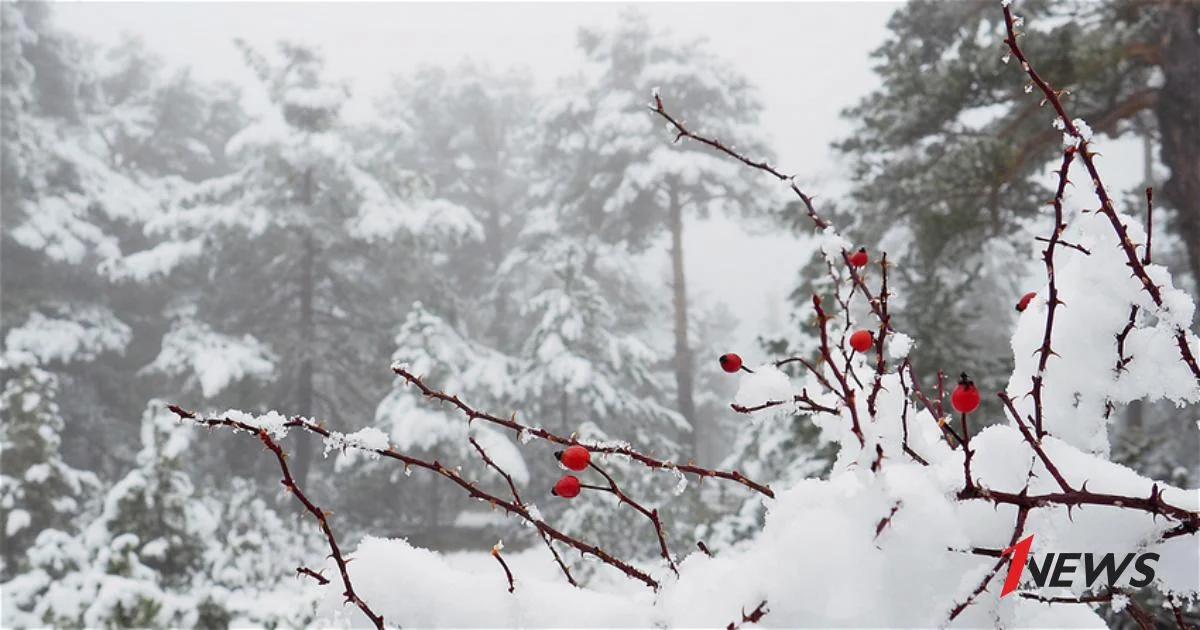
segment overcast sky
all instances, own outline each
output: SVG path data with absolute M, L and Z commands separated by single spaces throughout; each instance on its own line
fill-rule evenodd
M 545 87 L 578 64 L 574 32 L 582 25 L 612 25 L 626 4 L 547 2 L 538 3 L 182 2 L 89 2 L 58 5 L 59 24 L 101 42 L 112 42 L 124 31 L 137 33 L 170 63 L 190 65 L 199 77 L 229 79 L 253 85 L 253 78 L 231 41 L 239 37 L 266 51 L 282 38 L 321 45 L 333 73 L 352 80 L 360 106 L 386 85 L 389 75 L 429 63 L 452 65 L 466 58 L 484 59 L 494 67 L 526 66 Z M 830 161 L 829 142 L 850 129 L 837 114 L 878 84 L 870 70 L 869 52 L 884 40 L 886 20 L 898 3 L 840 1 L 783 3 L 658 3 L 637 5 L 654 23 L 684 36 L 708 36 L 713 50 L 735 64 L 757 86 L 766 106 L 763 123 L 783 170 L 799 175 L 812 193 L 825 196 L 837 192 L 840 169 Z M 747 235 L 726 220 L 688 225 L 686 261 L 695 296 L 725 300 L 742 320 L 741 348 L 751 361 L 760 355 L 749 343 L 760 329 L 770 301 L 785 315 L 783 302 L 808 251 L 791 235 Z M 662 277 L 667 271 L 665 259 L 646 272 Z

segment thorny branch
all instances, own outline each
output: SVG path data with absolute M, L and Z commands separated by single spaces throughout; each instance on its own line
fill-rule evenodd
M 669 552 L 661 521 L 659 517 L 657 509 L 648 509 L 630 497 L 621 490 L 613 477 L 595 462 L 590 462 L 589 466 L 603 476 L 609 486 L 601 489 L 614 495 L 619 501 L 629 505 L 644 516 L 651 522 L 659 544 L 660 553 L 676 576 L 679 576 L 678 568 Z
M 501 468 L 486 452 L 474 437 L 470 437 L 469 441 L 479 454 L 485 465 L 495 470 L 504 478 L 517 505 L 524 507 L 525 503 L 521 498 L 515 482 L 509 473 Z M 548 548 L 557 564 L 567 580 L 572 586 L 579 586 L 559 553 L 554 547 L 546 532 L 538 527 L 538 534 Z
M 911 405 L 912 393 L 905 379 L 905 372 L 902 366 L 898 371 L 898 375 L 903 393 L 903 405 L 901 415 L 902 437 L 902 450 L 920 464 L 928 466 L 929 462 L 913 450 L 909 444 L 908 412 Z M 907 356 L 904 363 L 908 362 Z
M 886 372 L 885 349 L 885 338 L 891 326 L 888 308 L 888 269 L 889 265 L 886 253 L 880 259 L 881 277 L 881 286 L 878 300 L 870 300 L 878 305 L 879 328 L 875 340 L 876 364 L 874 383 L 872 390 L 868 397 L 868 411 L 873 420 L 877 418 L 877 397 L 883 388 L 882 379 Z
M 1160 287 L 1151 280 L 1144 262 L 1138 258 L 1135 244 L 1130 240 L 1126 226 L 1122 223 L 1094 162 L 1094 153 L 1089 149 L 1090 141 L 1080 130 L 1076 123 L 1065 110 L 1060 98 L 1060 92 L 1053 89 L 1030 64 L 1019 44 L 1014 18 L 1010 6 L 1003 6 L 1006 35 L 1005 42 L 1012 54 L 1020 63 L 1021 68 L 1045 96 L 1045 101 L 1051 104 L 1063 126 L 1064 131 L 1077 140 L 1077 150 L 1090 176 L 1095 193 L 1101 204 L 1099 211 L 1107 218 L 1117 235 L 1131 271 L 1159 309 L 1165 309 Z M 1200 367 L 1188 342 L 1188 331 L 1177 326 L 1175 336 L 1182 360 L 1187 364 L 1196 380 L 1200 382 Z
M 430 462 L 401 453 L 391 448 L 381 449 L 349 444 L 344 445 L 402 462 L 407 467 L 411 466 L 429 470 L 451 481 L 467 492 L 472 498 L 489 503 L 521 518 L 553 539 L 573 547 L 581 553 L 592 556 L 656 590 L 660 587 L 658 582 L 642 571 L 599 548 L 562 532 L 534 515 L 523 505 L 509 501 L 480 489 L 475 482 L 466 480 L 461 474 L 437 461 Z M 236 429 L 258 432 L 260 428 L 227 418 L 203 418 L 173 405 L 171 410 L 180 416 L 208 426 L 226 426 Z M 284 427 L 301 429 L 328 439 L 336 439 L 330 431 L 303 418 L 295 417 L 284 423 Z
M 765 161 L 760 161 L 753 160 L 727 147 L 719 140 L 697 135 L 688 130 L 681 122 L 666 112 L 661 98 L 656 92 L 651 110 L 664 119 L 676 130 L 675 143 L 684 138 L 688 138 L 710 147 L 746 165 L 770 174 L 780 181 L 785 183 L 801 200 L 811 221 L 822 231 L 831 225 L 817 213 L 810 196 L 806 194 L 796 185 L 794 177 L 787 176 L 772 167 Z
M 354 603 L 371 621 L 378 630 L 383 630 L 384 626 L 383 616 L 377 614 L 355 592 L 348 573 L 347 564 L 325 512 L 312 503 L 296 483 L 289 468 L 284 451 L 265 429 L 242 422 L 229 419 L 214 421 L 202 418 L 175 405 L 169 405 L 168 409 L 181 418 L 209 425 L 219 424 L 250 432 L 256 435 L 275 456 L 282 474 L 282 483 L 287 491 L 296 497 L 316 519 L 325 537 L 339 571 L 344 590 L 343 594 L 347 603 Z M 302 566 L 298 572 L 320 579 L 325 578 L 311 571 L 305 571 Z
M 1068 147 L 1064 152 L 1061 166 L 1058 172 L 1058 184 L 1053 201 L 1055 225 L 1043 254 L 1049 289 L 1048 307 L 1042 344 L 1038 352 L 1040 353 L 1038 368 L 1032 378 L 1032 394 L 1035 409 L 1034 428 L 1039 439 L 1045 434 L 1042 401 L 1043 380 L 1049 356 L 1058 354 L 1051 349 L 1051 340 L 1055 313 L 1058 305 L 1062 303 L 1058 298 L 1054 264 L 1055 245 L 1066 226 L 1063 214 L 1063 197 L 1068 180 L 1069 169 L 1076 152 L 1073 147 Z
M 1053 105 L 1066 129 L 1078 142 L 1064 151 L 1054 201 L 1055 226 L 1050 236 L 1036 239 L 1047 244 L 1043 257 L 1050 286 L 1047 321 L 1040 353 L 1039 368 L 1033 378 L 1034 418 L 1031 432 L 1005 392 L 999 393 L 1018 429 L 1063 491 L 1030 496 L 1028 485 L 1018 494 L 989 490 L 974 483 L 970 471 L 970 452 L 965 421 L 962 437 L 946 422 L 942 404 L 945 395 L 943 371 L 938 373 L 936 405 L 921 390 L 910 360 L 906 359 L 898 369 L 907 404 L 901 414 L 905 451 L 919 459 L 907 444 L 907 405 L 910 392 L 937 421 L 951 445 L 963 444 L 965 487 L 959 494 L 961 500 L 985 499 L 997 504 L 1010 504 L 1019 508 L 1011 545 L 1021 538 L 1029 511 L 1048 506 L 1075 507 L 1089 505 L 1136 509 L 1178 520 L 1179 524 L 1163 533 L 1163 539 L 1200 531 L 1200 514 L 1165 503 L 1156 484 L 1147 498 L 1098 493 L 1072 488 L 1039 444 L 1046 431 L 1041 396 L 1046 363 L 1054 352 L 1051 345 L 1055 309 L 1061 304 L 1054 276 L 1054 254 L 1059 245 L 1090 255 L 1088 248 L 1060 239 L 1064 229 L 1063 200 L 1070 165 L 1077 155 L 1087 168 L 1104 213 L 1117 233 L 1131 269 L 1158 307 L 1163 308 L 1161 292 L 1149 277 L 1145 267 L 1150 261 L 1149 236 L 1143 260 L 1139 260 L 1098 174 L 1087 141 L 1065 111 L 1056 93 L 1032 68 L 1017 44 L 1012 12 L 1005 5 L 1006 43 L 1025 71 Z M 777 361 L 776 367 L 799 361 L 827 390 L 835 393 L 853 410 L 853 392 L 840 375 L 828 349 L 827 316 L 821 312 L 819 298 L 814 296 L 821 336 L 821 359 L 828 363 L 838 387 L 826 380 L 820 370 L 799 356 Z M 753 168 L 762 170 L 781 180 L 793 181 L 765 163 L 740 155 L 717 140 L 693 133 L 665 111 L 661 99 L 656 93 L 653 111 L 671 124 L 678 133 L 676 141 L 686 137 L 716 149 Z M 881 336 L 891 328 L 886 320 L 886 283 L 878 300 L 871 300 L 869 291 L 843 252 L 854 286 L 863 290 L 880 322 Z M 1007 560 L 1001 556 L 972 594 L 950 611 L 950 620 L 956 618 L 980 595 Z M 1177 328 L 1176 337 L 1182 359 L 1200 381 L 1200 370 L 1187 342 L 1186 331 Z M 1131 308 L 1130 323 L 1118 336 L 1118 372 L 1129 363 L 1123 342 L 1136 323 L 1137 306 Z M 818 216 L 809 198 L 792 185 L 819 230 L 830 226 Z M 1147 190 L 1147 235 L 1152 228 L 1151 191 Z M 876 367 L 877 384 L 887 366 L 880 362 Z M 863 444 L 856 416 L 852 415 L 853 428 Z M 877 525 L 880 532 L 890 519 L 890 514 Z M 785 403 L 773 401 L 749 411 Z M 1145 621 L 1132 611 L 1139 623 Z
M 1002 556 L 996 562 L 968 597 L 953 607 L 949 613 L 948 620 L 952 621 L 964 611 L 986 590 L 987 586 L 1008 561 Z M 1018 508 L 1013 535 L 1009 543 L 1010 547 L 1016 544 L 1024 534 L 1024 530 L 1030 507 L 1022 506 Z M 1021 492 L 1024 494 L 1027 488 Z
M 1001 392 L 997 395 L 1002 401 L 1027 443 L 1032 447 L 1036 454 L 1064 492 L 1073 492 L 1073 488 L 1069 485 L 1061 473 L 1042 448 L 1041 441 L 1035 438 L 1025 424 L 1011 399 L 1006 392 Z
M 739 405 L 735 403 L 730 405 L 734 411 L 745 414 L 795 402 L 798 410 L 805 411 L 826 413 L 834 415 L 838 415 L 838 410 L 834 408 L 819 404 L 810 398 L 805 388 L 800 394 L 796 394 L 791 400 L 777 400 L 769 401 L 750 407 Z
M 853 433 L 857 438 L 861 446 L 865 446 L 865 440 L 858 417 L 857 406 L 855 402 L 856 390 L 850 387 L 845 377 L 837 367 L 831 352 L 828 337 L 827 323 L 830 318 L 822 308 L 820 298 L 814 294 L 812 300 L 815 311 L 820 332 L 820 344 L 822 356 L 831 373 L 840 386 L 840 393 L 838 393 L 850 412 Z
M 947 422 L 942 403 L 945 397 L 944 374 L 938 371 L 936 404 L 923 393 L 910 360 L 906 357 L 896 369 L 905 396 L 901 414 L 904 451 L 920 464 L 929 464 L 908 445 L 908 409 L 914 396 L 939 425 L 951 446 L 963 446 L 964 487 L 956 494 L 959 500 L 984 500 L 1017 508 L 1010 548 L 1023 536 L 1029 513 L 1036 508 L 1098 506 L 1138 510 L 1175 521 L 1175 525 L 1161 534 L 1162 539 L 1200 532 L 1200 514 L 1166 502 L 1156 483 L 1145 497 L 1090 492 L 1086 484 L 1073 489 L 1041 446 L 1045 430 L 1042 400 L 1043 379 L 1051 348 L 1055 310 L 1061 303 L 1055 281 L 1054 258 L 1058 245 L 1090 255 L 1088 248 L 1060 239 L 1065 228 L 1063 200 L 1071 164 L 1078 155 L 1089 173 L 1103 212 L 1116 232 L 1130 268 L 1159 309 L 1165 308 L 1160 288 L 1152 282 L 1145 267 L 1151 262 L 1152 190 L 1147 188 L 1146 244 L 1140 261 L 1095 167 L 1088 140 L 1062 106 L 1059 96 L 1030 66 L 1019 46 L 1012 12 L 1005 5 L 1006 45 L 1055 109 L 1066 131 L 1078 141 L 1065 149 L 1053 201 L 1055 225 L 1050 237 L 1036 237 L 1048 246 L 1042 253 L 1049 283 L 1049 305 L 1037 372 L 1033 377 L 1032 432 L 1005 391 L 998 394 L 1023 437 L 1063 492 L 1030 495 L 1029 479 L 1019 493 L 991 490 L 972 478 L 970 436 L 966 415 L 962 415 L 961 436 Z M 571 585 L 577 584 L 553 543 L 557 541 L 592 556 L 656 590 L 660 585 L 648 574 L 594 546 L 555 529 L 530 511 L 513 480 L 472 437 L 470 442 L 484 462 L 507 482 L 512 501 L 491 494 L 438 461 L 426 461 L 386 448 L 373 448 L 340 440 L 341 436 L 303 418 L 295 417 L 282 424 L 341 443 L 342 448 L 356 448 L 434 472 L 459 486 L 475 499 L 485 501 L 535 526 Z M 278 459 L 285 486 L 317 520 L 326 538 L 343 584 L 347 603 L 353 602 L 380 629 L 384 623 L 353 590 L 345 560 L 324 511 L 314 505 L 294 483 L 282 449 L 266 429 L 228 418 L 204 418 L 172 404 L 169 409 L 183 419 L 210 426 L 222 426 L 254 433 Z M 833 318 L 823 310 L 819 296 L 812 296 L 821 342 L 819 363 L 827 365 L 829 376 L 801 356 L 777 361 L 776 367 L 797 361 L 850 411 L 851 428 L 863 448 L 866 444 L 856 406 L 856 394 L 864 388 L 845 353 L 846 367 L 840 370 L 829 343 L 828 321 Z M 881 291 L 875 297 L 844 250 L 841 254 L 852 285 L 846 298 L 834 292 L 847 320 L 843 335 L 851 329 L 849 301 L 860 290 L 878 321 L 875 349 L 874 382 L 866 403 L 872 421 L 879 421 L 876 400 L 886 375 L 885 340 L 893 331 L 888 310 L 888 258 L 881 256 Z M 808 216 L 820 231 L 832 227 L 816 211 L 811 198 L 789 178 L 767 163 L 744 156 L 718 140 L 693 133 L 667 111 L 658 93 L 650 110 L 668 122 L 676 132 L 675 142 L 687 137 L 786 183 L 803 203 Z M 507 419 L 472 408 L 458 397 L 431 388 L 402 365 L 391 369 L 428 398 L 453 405 L 470 421 L 481 420 L 559 445 L 578 444 L 578 440 L 517 422 L 515 413 Z M 582 444 L 593 453 L 623 455 L 647 467 L 733 481 L 772 498 L 773 490 L 734 471 L 721 471 L 656 459 L 626 446 Z M 663 558 L 678 576 L 657 510 L 644 507 L 623 492 L 613 477 L 593 462 L 589 465 L 606 479 L 608 486 L 583 486 L 612 494 L 651 520 Z M 985 591 L 1006 562 L 1005 551 L 973 547 L 969 553 L 998 559 L 970 595 L 950 609 L 949 620 L 954 620 Z M 751 407 L 731 405 L 736 412 L 749 413 L 793 402 L 802 411 L 839 415 L 841 409 L 819 404 L 804 389 L 789 401 L 771 401 Z M 1138 307 L 1132 305 L 1128 324 L 1117 336 L 1117 373 L 1126 368 L 1125 340 L 1137 323 Z M 1181 357 L 1199 381 L 1200 372 L 1182 327 L 1175 332 Z M 1021 592 L 1022 597 L 1055 603 L 1107 601 L 1100 597 L 1051 598 Z M 514 577 L 497 544 L 491 551 L 505 573 L 510 593 L 515 591 Z M 765 600 L 749 613 L 742 610 L 741 623 L 757 623 L 767 612 Z M 876 526 L 874 535 L 878 538 L 902 507 L 898 500 Z M 1130 611 L 1140 626 L 1149 627 L 1153 619 L 1132 601 Z M 301 565 L 296 571 L 325 585 L 330 579 Z M 885 453 L 878 442 L 872 471 L 878 471 Z M 1182 627 L 1182 615 L 1173 600 L 1169 601 Z M 713 555 L 703 542 L 696 543 L 702 552 Z M 842 282 L 830 266 L 830 272 L 839 288 Z M 730 622 L 728 630 L 737 630 L 737 622 Z
M 418 388 L 425 397 L 452 404 L 467 417 L 469 422 L 477 419 L 505 427 L 520 434 L 530 435 L 545 441 L 566 446 L 578 443 L 586 447 L 591 452 L 601 454 L 616 454 L 628 457 L 650 468 L 674 470 L 704 478 L 711 477 L 724 479 L 736 482 L 774 499 L 774 494 L 770 487 L 749 479 L 737 471 L 725 471 L 710 469 L 690 464 L 679 464 L 654 458 L 627 446 L 615 446 L 599 444 L 588 444 L 560 436 L 542 428 L 525 426 L 515 420 L 515 414 L 510 418 L 503 418 L 473 408 L 465 403 L 456 395 L 450 395 L 430 387 L 404 366 L 397 365 L 392 368 L 393 372 Z

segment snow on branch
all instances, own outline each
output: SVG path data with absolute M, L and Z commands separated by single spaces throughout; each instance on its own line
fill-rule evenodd
M 1189 344 L 1187 331 L 1190 321 L 1178 316 L 1172 318 L 1171 310 L 1165 301 L 1160 286 L 1152 280 L 1146 266 L 1149 259 L 1149 237 L 1147 232 L 1146 259 L 1139 259 L 1136 251 L 1137 245 L 1130 239 L 1127 226 L 1123 223 L 1101 178 L 1094 161 L 1095 152 L 1090 150 L 1092 136 L 1091 131 L 1081 119 L 1072 119 L 1063 106 L 1060 97 L 1063 92 L 1056 90 L 1037 73 L 1018 44 L 1018 24 L 1010 6 L 1005 5 L 1003 9 L 1006 32 L 1005 43 L 1024 71 L 1045 96 L 1043 103 L 1048 102 L 1052 105 L 1058 117 L 1057 124 L 1076 142 L 1072 145 L 1078 152 L 1089 174 L 1094 191 L 1100 203 L 1099 212 L 1107 218 L 1120 241 L 1120 245 L 1127 259 L 1127 264 L 1153 302 L 1176 327 L 1176 338 L 1181 358 L 1191 371 L 1196 380 L 1200 383 L 1200 368 Z M 1061 180 L 1065 182 L 1068 160 L 1064 158 Z M 1062 184 L 1057 195 L 1061 198 Z M 1147 193 L 1149 203 L 1152 193 Z
M 253 432 L 277 456 L 286 486 L 321 524 L 346 595 L 378 628 L 386 616 L 422 626 L 564 625 L 563 611 L 588 615 L 587 623 L 607 626 L 740 628 L 764 619 L 783 625 L 947 627 L 1073 626 L 1098 620 L 1066 604 L 1110 603 L 1145 627 L 1152 618 L 1117 584 L 1028 585 L 1019 571 L 998 584 L 1006 566 L 1013 572 L 1018 546 L 1035 540 L 1040 553 L 1089 549 L 1156 555 L 1159 561 L 1151 581 L 1184 628 L 1183 607 L 1200 595 L 1195 545 L 1200 527 L 1200 495 L 1143 477 L 1106 459 L 1106 423 L 1116 403 L 1167 397 L 1181 404 L 1200 402 L 1200 376 L 1189 331 L 1194 302 L 1172 286 L 1166 269 L 1150 264 L 1149 238 L 1139 259 L 1130 226 L 1118 215 L 1094 165 L 1090 130 L 1067 114 L 1056 91 L 1037 74 L 1018 45 L 1015 19 L 1005 3 L 1006 45 L 1058 114 L 1058 123 L 1071 140 L 1063 149 L 1049 236 L 1039 237 L 1046 276 L 1045 298 L 1022 312 L 1012 340 L 1017 364 L 1008 386 L 983 407 L 981 394 L 966 373 L 948 388 L 941 370 L 934 389 L 925 390 L 909 356 L 913 341 L 892 327 L 887 279 L 894 262 L 851 245 L 818 213 L 812 198 L 778 169 L 684 125 L 656 90 L 650 110 L 669 124 L 677 141 L 692 140 L 783 182 L 799 197 L 818 233 L 833 289 L 832 298 L 812 295 L 816 352 L 748 369 L 736 354 L 722 355 L 721 366 L 741 382 L 732 410 L 753 416 L 747 422 L 811 422 L 840 450 L 829 479 L 803 479 L 775 489 L 736 470 L 719 470 L 658 459 L 627 443 L 582 441 L 473 407 L 459 397 L 431 386 L 404 364 L 392 365 L 393 372 L 431 401 L 450 405 L 470 423 L 481 421 L 513 432 L 522 446 L 534 439 L 565 447 L 559 462 L 572 470 L 595 469 L 606 484 L 585 484 L 567 474 L 553 491 L 567 500 L 584 490 L 609 493 L 652 524 L 662 563 L 640 568 L 659 559 L 624 559 L 549 522 L 521 494 L 517 481 L 472 437 L 470 444 L 486 468 L 504 479 L 508 498 L 484 490 L 454 467 L 402 453 L 379 431 L 343 436 L 305 418 L 204 417 L 172 405 L 180 419 Z M 359 562 L 349 570 L 325 515 L 295 487 L 277 439 L 291 428 L 325 439 L 327 447 L 357 450 L 434 473 L 478 501 L 486 502 L 535 528 L 569 585 L 517 578 L 495 544 L 491 554 L 503 569 L 508 593 L 491 573 L 487 583 L 401 541 L 366 540 L 359 546 Z M 703 542 L 687 557 L 673 556 L 658 509 L 640 503 L 592 456 L 626 458 L 649 470 L 727 480 L 753 491 L 769 507 L 761 532 L 743 545 L 714 554 Z M 559 543 L 610 566 L 651 590 L 619 595 L 582 588 L 553 543 Z M 1101 208 L 1088 212 L 1068 192 L 1070 169 L 1078 160 L 1087 170 Z M 424 562 L 421 579 L 391 572 L 386 568 L 414 561 Z M 1108 230 L 1087 230 L 1078 225 L 1090 216 L 1102 218 Z M 472 592 L 472 606 L 445 604 L 464 590 Z M 973 420 L 990 412 L 1005 421 L 985 428 Z M 801 376 L 791 378 L 779 368 L 802 366 Z M 361 577 L 362 598 L 350 584 L 351 573 Z M 302 568 L 297 571 L 320 581 L 321 573 Z
M 288 493 L 292 494 L 317 521 L 326 539 L 339 572 L 344 589 L 343 595 L 347 603 L 354 603 L 371 621 L 377 629 L 384 630 L 384 616 L 375 613 L 367 603 L 355 592 L 347 568 L 348 560 L 344 557 L 327 517 L 327 513 L 312 503 L 295 481 L 288 466 L 286 455 L 281 447 L 272 436 L 272 432 L 264 427 L 228 418 L 216 419 L 204 419 L 175 405 L 169 405 L 168 409 L 182 419 L 193 420 L 205 425 L 212 426 L 221 425 L 255 434 L 272 453 L 276 457 L 282 476 L 282 483 Z M 297 571 L 320 580 L 325 578 L 319 574 L 301 567 Z

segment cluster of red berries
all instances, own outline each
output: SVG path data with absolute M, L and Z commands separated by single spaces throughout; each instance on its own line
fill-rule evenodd
M 556 452 L 555 456 L 564 467 L 574 471 L 582 471 L 590 465 L 590 453 L 585 447 L 578 445 L 573 445 L 564 450 Z M 551 494 L 568 499 L 578 496 L 582 487 L 580 481 L 576 476 L 568 474 L 559 479 L 551 490 Z
M 951 394 L 951 404 L 956 411 L 966 414 L 975 411 L 981 403 L 981 396 L 975 385 L 964 371 L 961 375 L 958 384 Z M 851 334 L 849 341 L 851 347 L 855 352 L 862 353 L 867 352 L 875 342 L 873 334 L 869 330 L 861 329 Z M 752 373 L 753 371 L 743 365 L 742 358 L 733 352 L 719 356 L 719 365 L 726 373 L 734 373 L 742 370 Z M 847 257 L 852 266 L 859 268 L 866 266 L 869 262 L 869 255 L 865 248 L 861 247 Z M 1017 304 L 1016 311 L 1023 312 L 1036 295 L 1034 291 L 1024 295 Z M 575 480 L 575 493 L 578 494 L 578 481 Z M 574 477 L 565 477 L 560 483 L 569 479 L 574 479 Z

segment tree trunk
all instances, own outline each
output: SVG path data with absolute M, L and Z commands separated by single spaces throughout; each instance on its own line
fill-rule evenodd
M 673 184 L 669 192 L 669 216 L 672 244 L 671 255 L 672 261 L 675 346 L 674 368 L 677 388 L 677 405 L 679 411 L 692 428 L 692 456 L 699 462 L 703 454 L 703 432 L 698 424 L 693 397 L 694 378 L 688 331 L 688 309 L 683 248 L 683 211 L 677 190 Z
M 306 418 L 312 418 L 314 413 L 314 367 L 312 353 L 314 338 L 315 247 L 311 234 L 305 234 L 301 264 L 301 283 L 299 299 L 300 333 L 300 362 L 296 393 L 296 414 Z M 304 487 L 313 460 L 315 440 L 301 439 L 297 445 L 296 474 L 297 482 Z M 313 179 L 311 169 L 305 175 L 302 201 L 306 207 L 313 203 Z
M 1163 196 L 1177 212 L 1178 233 L 1184 242 L 1188 253 L 1189 268 L 1196 286 L 1200 286 L 1200 32 L 1200 7 L 1193 3 L 1180 3 L 1164 10 L 1164 23 L 1162 65 L 1164 81 L 1156 109 L 1162 144 L 1161 157 L 1172 173 L 1163 187 Z

